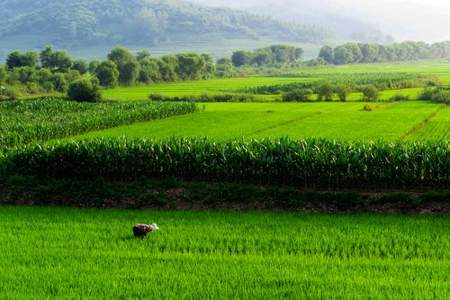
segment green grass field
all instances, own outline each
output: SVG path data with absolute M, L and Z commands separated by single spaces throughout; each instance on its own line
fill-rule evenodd
M 260 299 L 289 298 L 381 298 L 402 299 L 449 298 L 450 264 L 450 220 L 448 216 L 319 215 L 280 213 L 210 211 L 206 212 L 170 212 L 111 210 L 81 210 L 77 209 L 0 207 L 0 226 L 5 229 L 0 232 L 0 290 L 3 299 L 57 298 L 121 299 L 130 298 L 164 299 L 235 298 Z M 157 222 L 161 230 L 147 239 L 137 240 L 132 237 L 131 226 L 137 222 Z
M 314 78 L 310 78 L 260 77 L 247 77 L 243 78 L 234 78 L 218 79 L 194 81 L 190 81 L 156 84 L 147 86 L 125 87 L 104 90 L 103 94 L 106 99 L 125 100 L 147 100 L 150 94 L 160 94 L 166 96 L 200 95 L 205 93 L 218 94 L 226 92 L 234 92 L 244 88 L 278 84 L 286 84 L 296 82 L 308 82 L 318 80 Z M 274 98 L 269 95 L 269 99 Z
M 425 140 L 440 140 L 449 138 L 450 117 L 450 109 L 444 105 L 440 105 L 422 102 L 411 102 L 377 103 L 367 104 L 374 110 L 370 111 L 362 110 L 366 103 L 323 103 L 213 103 L 205 104 L 205 111 L 188 115 L 118 127 L 106 130 L 91 132 L 78 138 L 83 138 L 125 136 L 135 138 L 154 138 L 158 139 L 173 137 L 208 137 L 220 141 L 243 138 L 283 137 L 288 136 L 294 138 L 319 137 L 352 141 L 384 140 L 412 140 L 416 139 Z
M 126 101 L 133 100 L 147 100 L 150 94 L 159 94 L 165 96 L 182 96 L 191 95 L 231 93 L 247 88 L 274 85 L 279 85 L 292 83 L 316 81 L 331 75 L 336 76 L 354 74 L 381 73 L 404 73 L 430 75 L 437 76 L 443 84 L 450 84 L 450 61 L 424 61 L 420 62 L 411 62 L 380 64 L 347 65 L 341 66 L 328 66 L 320 68 L 307 68 L 298 70 L 290 71 L 283 77 L 257 76 L 241 78 L 231 78 L 168 83 L 159 83 L 146 86 L 124 87 L 103 90 L 103 94 L 106 99 L 110 99 Z M 409 89 L 382 91 L 380 95 L 380 100 L 387 100 L 391 97 L 398 94 L 409 96 L 411 99 L 415 99 L 422 89 L 418 88 Z M 259 99 L 269 101 L 279 99 L 281 95 L 258 95 Z M 363 96 L 359 93 L 353 93 L 349 95 L 348 100 L 360 100 Z M 294 76 L 312 76 L 307 78 Z

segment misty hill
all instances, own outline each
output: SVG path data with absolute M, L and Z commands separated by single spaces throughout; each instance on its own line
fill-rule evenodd
M 179 0 L 66 0 L 2 0 L 0 4 L 0 38 L 7 39 L 13 37 L 21 42 L 38 37 L 40 45 L 34 44 L 25 46 L 32 47 L 40 47 L 46 44 L 52 44 L 62 46 L 72 46 L 116 44 L 133 45 L 152 45 L 167 41 L 191 40 L 206 36 L 254 39 L 265 38 L 276 38 L 280 40 L 303 42 L 320 42 L 326 37 L 326 33 L 318 28 L 303 26 L 293 23 L 282 22 L 266 17 L 226 8 L 217 8 L 205 7 Z
M 316 0 L 314 1 L 306 0 L 209 0 L 188 0 L 194 3 L 205 5 L 212 7 L 229 7 L 249 11 L 263 15 L 269 15 L 279 20 L 291 22 L 299 22 L 303 24 L 314 24 L 325 28 L 331 32 L 336 39 L 355 40 L 367 42 L 384 42 L 391 41 L 391 37 L 387 36 L 375 25 L 366 17 L 354 13 L 350 5 L 341 5 L 338 1 L 324 0 Z

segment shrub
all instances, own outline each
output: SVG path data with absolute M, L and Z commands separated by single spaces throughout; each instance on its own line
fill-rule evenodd
M 10 87 L 0 86 L 0 101 L 3 100 L 15 100 L 18 98 L 18 94 L 16 90 L 15 89 Z
M 419 97 L 420 100 L 424 100 L 429 101 L 440 103 L 450 104 L 450 90 L 449 88 L 437 87 L 428 87 L 423 90 L 423 91 Z
M 373 111 L 373 107 L 369 105 L 364 105 L 362 109 L 364 111 L 370 112 Z
M 378 98 L 379 94 L 379 90 L 373 85 L 367 85 L 361 88 L 361 92 L 363 93 L 363 100 L 368 101 L 376 101 Z
M 310 89 L 297 89 L 283 94 L 282 99 L 283 102 L 295 102 L 297 101 L 302 102 L 306 102 L 310 101 L 310 97 L 313 93 L 314 92 Z
M 406 95 L 399 94 L 392 96 L 390 99 L 390 101 L 395 102 L 406 101 L 410 100 L 410 97 Z
M 318 100 L 332 101 L 333 94 L 334 90 L 332 85 L 328 82 L 323 82 L 316 90 L 316 91 L 318 95 Z
M 100 90 L 97 84 L 92 82 L 92 80 L 86 79 L 81 79 L 74 82 L 69 85 L 68 93 L 68 97 L 73 100 L 80 102 L 97 102 L 101 100 L 101 95 Z
M 163 101 L 167 98 L 159 94 L 150 94 L 149 96 L 149 100 L 156 101 Z
M 352 91 L 351 90 L 349 86 L 344 84 L 341 84 L 337 86 L 336 85 L 335 92 L 339 98 L 339 99 L 341 102 L 345 102 L 347 99 L 348 94 Z

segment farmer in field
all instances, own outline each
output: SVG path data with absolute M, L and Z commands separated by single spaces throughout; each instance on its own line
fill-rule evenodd
M 146 236 L 150 233 L 159 230 L 158 225 L 154 223 L 150 225 L 144 224 L 138 224 L 134 225 L 133 230 L 134 236 L 136 237 L 140 237 L 142 238 Z

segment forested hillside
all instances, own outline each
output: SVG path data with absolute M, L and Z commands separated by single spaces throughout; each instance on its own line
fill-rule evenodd
M 325 39 L 325 33 L 317 28 L 307 27 L 292 23 L 283 23 L 270 18 L 254 15 L 236 10 L 204 7 L 177 0 L 81 0 L 77 1 L 65 0 L 56 1 L 40 0 L 5 0 L 0 2 L 0 37 L 22 37 L 22 42 L 26 41 L 25 37 L 32 37 L 39 36 L 39 45 L 28 45 L 28 47 L 39 47 L 46 44 L 63 45 L 69 45 L 118 44 L 139 44 L 144 45 L 155 44 L 166 41 L 197 39 L 202 36 L 211 35 L 225 37 L 258 39 L 270 37 L 288 41 L 317 42 Z

